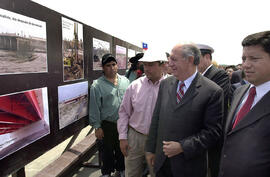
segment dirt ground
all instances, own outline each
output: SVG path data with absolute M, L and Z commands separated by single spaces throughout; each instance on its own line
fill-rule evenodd
M 45 53 L 39 53 L 33 52 L 31 58 L 24 58 L 22 57 L 20 58 L 16 56 L 16 52 L 12 51 L 8 51 L 0 50 L 0 74 L 20 73 L 26 73 L 43 72 L 47 72 L 47 54 Z
M 59 113 L 60 111 L 59 120 L 59 125 L 60 129 L 63 128 L 68 125 L 83 117 L 87 115 L 87 111 L 88 107 L 87 108 L 88 103 L 87 100 L 87 96 L 86 98 L 78 100 L 78 101 L 73 102 L 65 104 L 61 103 L 59 105 Z

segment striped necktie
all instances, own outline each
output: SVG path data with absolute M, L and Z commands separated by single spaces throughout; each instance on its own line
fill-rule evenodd
M 177 103 L 180 103 L 181 100 L 184 95 L 184 91 L 183 88 L 185 85 L 183 81 L 180 85 L 178 90 L 177 91 Z

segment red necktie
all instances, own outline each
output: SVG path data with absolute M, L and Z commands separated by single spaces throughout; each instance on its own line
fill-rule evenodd
M 256 94 L 256 89 L 255 87 L 251 87 L 249 91 L 249 94 L 247 99 L 242 107 L 238 112 L 234 123 L 233 126 L 233 128 L 240 122 L 245 115 L 249 112 L 251 107 L 254 100 L 254 98 Z
M 183 86 L 184 87 L 185 86 L 184 82 L 182 82 L 179 87 L 179 90 L 177 92 L 177 102 L 178 104 L 181 100 L 184 94 Z

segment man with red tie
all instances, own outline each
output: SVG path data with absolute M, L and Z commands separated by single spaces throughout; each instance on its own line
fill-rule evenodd
M 203 76 L 197 71 L 197 66 L 200 61 L 200 50 L 193 44 L 177 44 L 172 50 L 169 60 L 169 65 L 172 69 L 173 75 L 161 81 L 157 99 L 151 122 L 150 129 L 145 148 L 148 163 L 154 165 L 154 170 L 157 177 L 206 177 L 207 171 L 207 152 L 208 148 L 215 145 L 219 139 L 221 134 L 221 123 L 223 115 L 223 90 L 217 84 Z
M 242 59 L 243 63 L 242 65 L 246 76 L 246 80 L 250 83 L 239 88 L 235 91 L 230 111 L 228 115 L 225 127 L 223 151 L 222 152 L 220 171 L 219 177 L 270 177 L 270 111 L 269 107 L 270 103 L 270 31 L 263 32 L 252 34 L 246 37 L 242 42 L 243 50 Z

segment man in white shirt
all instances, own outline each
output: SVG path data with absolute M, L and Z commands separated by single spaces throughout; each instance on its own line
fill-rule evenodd
M 224 135 L 224 142 L 221 159 L 221 163 L 219 177 L 252 177 L 256 176 L 261 177 L 270 177 L 270 111 L 269 107 L 270 103 L 270 31 L 264 31 L 247 36 L 242 42 L 243 49 L 242 60 L 242 66 L 246 76 L 246 80 L 252 84 L 247 84 L 239 88 L 235 91 L 230 111 L 227 118 Z
M 117 124 L 120 142 L 120 147 L 122 152 L 125 157 L 125 177 L 141 177 L 143 172 L 145 159 L 145 153 L 144 148 L 150 125 L 153 112 L 155 106 L 160 83 L 165 77 L 164 77 L 163 73 L 164 65 L 167 60 L 164 51 L 163 53 L 159 52 L 147 51 L 144 55 L 139 61 L 143 63 L 144 68 L 145 76 L 133 81 L 126 91 L 121 105 L 119 111 L 119 118 Z M 154 176 L 151 167 L 150 172 L 151 176 Z

